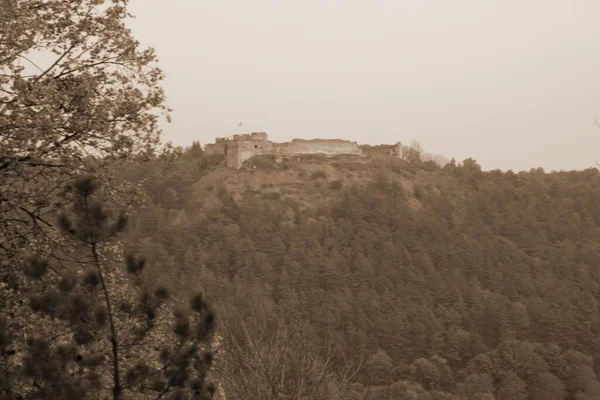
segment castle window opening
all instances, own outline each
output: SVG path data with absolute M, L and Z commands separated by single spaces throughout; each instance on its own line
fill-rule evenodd
M 258 145 L 254 145 L 255 150 L 257 147 L 258 149 Z

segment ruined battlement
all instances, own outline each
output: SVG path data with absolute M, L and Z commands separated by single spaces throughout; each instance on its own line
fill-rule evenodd
M 235 134 L 224 137 L 219 137 L 215 138 L 215 142 L 224 142 L 236 140 L 268 140 L 268 135 L 264 132 L 252 132 L 254 133 L 242 134 Z
M 246 134 L 237 134 L 233 135 L 232 140 L 236 140 L 237 141 L 242 140 L 263 141 L 267 141 L 268 137 L 267 133 L 263 132 L 252 132 L 254 133 Z
M 324 154 L 329 156 L 338 155 L 347 155 L 364 156 L 362 148 L 357 142 L 340 139 L 293 139 L 292 141 L 283 143 L 276 143 L 269 141 L 267 133 L 263 132 L 256 132 L 247 134 L 238 134 L 225 138 L 216 138 L 215 144 L 206 144 L 205 151 L 210 154 L 225 154 L 228 167 L 240 169 L 245 161 L 257 155 L 274 157 L 278 161 L 294 156 L 310 154 Z M 400 145 L 396 144 L 388 149 L 390 155 L 395 155 Z
M 392 145 L 386 144 L 374 145 L 376 146 L 368 145 L 362 145 L 360 146 L 365 156 L 383 156 L 402 157 L 402 150 L 404 146 L 399 142 Z

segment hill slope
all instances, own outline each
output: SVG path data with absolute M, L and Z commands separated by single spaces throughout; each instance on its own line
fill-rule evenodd
M 277 323 L 301 328 L 315 345 L 334 345 L 331 371 L 340 371 L 347 360 L 363 359 L 365 363 L 351 380 L 370 389 L 370 399 L 403 398 L 600 399 L 600 322 L 598 306 L 600 299 L 600 175 L 596 169 L 575 172 L 545 173 L 541 170 L 518 173 L 482 170 L 472 159 L 438 168 L 434 164 L 387 158 L 311 158 L 276 164 L 267 159 L 253 158 L 239 171 L 229 170 L 198 152 L 189 151 L 176 159 L 149 163 L 143 168 L 124 172 L 127 179 L 146 179 L 147 206 L 138 213 L 128 245 L 146 254 L 153 263 L 147 279 L 166 281 L 182 292 L 201 287 L 221 306 L 224 323 L 238 327 L 240 319 L 250 327 L 254 320 L 264 320 L 269 332 L 277 332 Z

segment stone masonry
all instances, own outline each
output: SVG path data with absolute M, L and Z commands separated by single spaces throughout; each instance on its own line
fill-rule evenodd
M 266 133 L 262 132 L 255 133 L 234 135 L 227 138 L 217 138 L 215 143 L 205 145 L 205 151 L 210 154 L 225 154 L 227 166 L 238 169 L 242 166 L 244 162 L 254 156 L 259 155 L 274 157 L 276 161 L 280 161 L 284 158 L 297 155 L 312 154 L 339 155 L 350 155 L 363 156 L 363 152 L 357 142 L 353 142 L 339 139 L 316 139 L 310 140 L 298 139 L 294 139 L 290 142 L 282 143 L 276 143 L 269 141 Z

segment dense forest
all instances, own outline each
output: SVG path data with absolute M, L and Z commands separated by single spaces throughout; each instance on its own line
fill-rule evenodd
M 150 399 L 363 400 L 469 400 L 600 400 L 600 228 L 600 174 L 597 168 L 566 172 L 483 170 L 473 158 L 458 162 L 425 155 L 417 144 L 404 148 L 400 157 L 389 156 L 385 146 L 374 146 L 367 157 L 298 156 L 279 163 L 264 157 L 252 157 L 239 171 L 225 167 L 223 155 L 206 154 L 198 141 L 183 149 L 164 143 L 159 118 L 170 115 L 162 85 L 164 77 L 153 49 L 142 47 L 127 27 L 128 0 L 0 0 L 0 400 Z
M 223 311 L 225 362 L 221 373 L 233 398 L 261 398 L 258 382 L 268 387 L 274 380 L 291 399 L 298 381 L 311 381 L 314 376 L 299 377 L 300 351 L 310 353 L 341 381 L 323 382 L 311 398 L 335 398 L 341 384 L 347 385 L 341 398 L 405 399 L 592 399 L 599 398 L 600 321 L 598 317 L 600 218 L 600 175 L 597 170 L 545 173 L 541 168 L 519 173 L 496 171 L 484 172 L 472 158 L 459 164 L 453 161 L 442 168 L 433 163 L 385 157 L 368 159 L 313 159 L 276 165 L 267 159 L 254 158 L 239 172 L 225 169 L 218 158 L 204 155 L 198 144 L 170 157 L 123 169 L 122 179 L 143 183 L 144 205 L 137 213 L 126 243 L 152 260 L 148 278 L 185 292 L 199 284 Z M 241 363 L 236 348 L 243 345 L 260 346 L 251 362 Z M 297 339 L 291 332 L 309 343 L 307 348 L 295 349 Z M 282 361 L 269 352 L 292 353 Z M 263 356 L 269 359 L 267 370 L 259 368 Z M 242 378 L 255 385 L 239 389 Z M 282 368 L 291 371 L 289 376 L 277 376 Z

